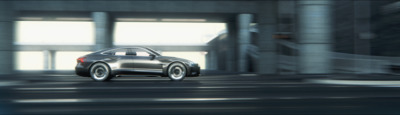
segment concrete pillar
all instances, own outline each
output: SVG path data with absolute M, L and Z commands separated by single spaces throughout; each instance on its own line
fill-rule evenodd
M 13 74 L 14 72 L 14 48 L 13 44 L 14 34 L 14 14 L 12 6 L 12 1 L 0 1 L 0 66 L 0 74 Z
M 110 13 L 104 12 L 94 12 L 93 11 L 92 16 L 95 26 L 95 45 L 94 50 L 99 50 L 113 47 L 113 23 L 114 23 L 109 14 Z
M 226 70 L 229 72 L 235 72 L 236 69 L 237 71 L 237 65 L 235 60 L 238 58 L 236 58 L 237 44 L 236 34 L 237 28 L 235 27 L 237 27 L 235 22 L 231 22 L 227 23 L 227 28 L 228 32 L 227 43 L 228 46 L 226 54 Z
M 50 61 L 50 51 L 48 50 L 44 50 L 43 53 L 44 59 L 43 57 L 44 61 L 43 59 L 44 63 L 43 62 L 44 66 L 43 65 L 44 69 L 45 70 L 50 70 L 51 69 L 50 66 L 51 68 Z
M 43 51 L 44 57 L 44 69 L 47 70 L 55 70 L 55 65 L 56 51 L 52 50 L 45 50 Z
M 50 53 L 50 62 L 51 68 L 49 69 L 54 70 L 56 69 L 56 51 L 55 50 L 51 50 Z
M 209 63 L 210 61 L 209 66 L 209 70 L 217 70 L 217 60 L 218 56 L 217 55 L 216 50 L 211 49 L 208 53 L 209 53 Z
M 331 19 L 334 17 L 331 17 L 331 0 L 301 0 L 297 2 L 297 9 L 298 13 L 297 19 L 298 29 L 299 56 L 299 74 L 327 74 L 331 73 L 331 55 L 330 57 L 331 51 L 331 41 L 332 37 L 331 32 Z
M 210 53 L 208 50 L 207 53 L 205 56 L 205 65 L 206 67 L 204 68 L 209 69 L 210 67 L 210 63 L 211 65 L 210 60 Z
M 238 52 L 238 71 L 241 72 L 247 72 L 249 71 L 249 67 L 247 49 L 250 44 L 251 35 L 250 32 L 250 23 L 251 23 L 253 18 L 252 14 L 239 14 L 237 17 L 237 26 L 238 32 L 237 30 Z
M 55 55 L 56 51 L 52 50 L 45 50 L 43 51 L 44 57 L 44 69 L 47 70 L 55 70 L 55 65 L 56 53 Z
M 277 1 L 260 1 L 259 5 L 259 11 L 257 21 L 258 31 L 258 41 L 257 45 L 259 50 L 259 57 L 257 61 L 259 62 L 257 69 L 257 73 L 260 74 L 276 74 L 277 72 L 277 61 L 278 63 L 277 54 L 276 42 L 273 37 L 276 31 L 277 17 Z

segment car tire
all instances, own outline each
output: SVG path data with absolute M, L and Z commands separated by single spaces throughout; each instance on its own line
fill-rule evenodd
M 173 81 L 181 81 L 185 78 L 187 71 L 186 67 L 183 64 L 179 63 L 174 63 L 170 65 L 168 69 L 168 77 Z
M 90 68 L 90 72 L 91 78 L 95 81 L 109 81 L 112 77 L 110 73 L 111 73 L 110 69 L 109 69 L 108 65 L 107 65 L 104 63 L 96 63 Z

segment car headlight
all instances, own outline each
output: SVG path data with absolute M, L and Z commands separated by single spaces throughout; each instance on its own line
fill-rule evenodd
M 193 66 L 198 65 L 197 63 L 193 62 L 188 62 L 189 66 Z

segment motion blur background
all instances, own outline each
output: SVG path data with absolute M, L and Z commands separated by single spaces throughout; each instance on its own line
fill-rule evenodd
M 0 80 L 0 90 L 5 93 L 1 95 L 0 113 L 46 113 L 71 112 L 71 114 L 84 113 L 102 113 L 101 109 L 116 111 L 123 113 L 138 112 L 159 114 L 165 112 L 176 114 L 182 112 L 203 114 L 208 112 L 203 110 L 211 110 L 224 113 L 299 113 L 318 114 L 330 112 L 341 114 L 346 113 L 368 114 L 373 113 L 381 113 L 400 114 L 395 108 L 399 102 L 400 72 L 400 1 L 396 0 L 145 0 L 0 0 Z M 159 77 L 155 78 L 131 77 L 114 79 L 109 83 L 92 83 L 89 78 L 81 78 L 74 74 L 74 67 L 78 57 L 104 48 L 144 46 L 157 50 L 163 55 L 181 57 L 199 63 L 202 70 L 202 76 L 195 78 L 188 78 L 181 82 L 175 83 Z M 166 108 L 161 104 L 170 105 Z

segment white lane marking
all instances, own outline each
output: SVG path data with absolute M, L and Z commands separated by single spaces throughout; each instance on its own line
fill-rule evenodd
M 347 86 L 339 85 L 336 85 L 332 86 L 327 86 L 330 87 L 336 87 L 340 88 L 347 87 L 354 87 L 352 86 Z
M 164 101 L 182 102 L 185 101 L 242 101 L 253 100 L 257 100 L 260 98 L 123 98 L 113 99 L 107 98 L 105 99 L 17 99 L 12 101 L 15 103 L 79 103 L 98 102 L 138 102 L 155 101 L 159 101 L 157 102 Z
M 291 82 L 285 82 L 287 83 L 283 82 L 279 83 L 273 82 L 274 83 L 270 82 L 265 82 L 267 83 L 263 82 L 265 83 L 250 82 L 246 83 L 242 82 L 235 82 L 237 83 L 233 82 L 207 82 L 207 84 L 226 84 L 224 85 L 228 84 L 232 84 L 239 85 L 237 84 L 244 85 L 248 84 L 255 85 L 283 85 L 287 84 L 300 85 L 307 84 L 307 83 Z
M 178 111 L 187 110 L 239 110 L 243 109 L 247 110 L 251 109 L 256 110 L 264 109 L 260 107 L 222 107 L 218 106 L 204 107 L 130 107 L 124 106 L 122 107 L 102 108 L 101 109 L 101 110 L 112 111 L 131 110 L 129 111 L 136 110 L 180 110 Z M 88 111 L 99 111 L 99 108 L 91 108 L 85 107 L 87 108 L 78 107 L 74 107 L 56 108 L 52 108 L 48 107 L 44 109 L 42 108 L 34 108 L 22 109 L 19 111 L 30 113 L 38 113 L 47 112 L 45 113 L 54 112 L 69 112 Z
M 358 98 L 356 97 L 327 97 L 325 98 L 332 99 L 349 99 Z
M 272 86 L 204 86 L 178 87 L 27 87 L 13 88 L 13 90 L 22 91 L 36 91 L 55 90 L 102 90 L 104 89 L 109 90 L 122 89 L 120 90 L 135 89 L 247 89 L 262 88 L 266 88 L 268 87 L 273 88 L 271 87 L 278 88 L 284 88 L 303 87 L 311 87 L 309 86 L 297 85 L 289 86 L 285 84 L 281 84 L 283 85 L 275 86 L 276 85 Z M 331 87 L 351 87 L 349 86 L 328 86 Z
M 75 90 L 79 88 L 74 87 L 60 87 L 58 88 L 13 88 L 16 90 Z
M 215 101 L 247 101 L 268 100 L 290 100 L 311 99 L 347 99 L 366 98 L 370 98 L 372 97 L 333 97 L 330 96 L 326 97 L 265 97 L 259 98 L 255 97 L 241 98 L 224 98 L 226 97 L 220 98 L 99 98 L 93 99 L 85 98 L 81 99 L 77 98 L 55 99 L 16 99 L 11 102 L 15 103 L 97 103 L 118 102 L 195 102 L 206 101 L 210 102 Z M 372 98 L 377 98 L 378 97 L 374 97 Z M 383 97 L 386 98 L 388 97 Z
M 40 87 L 32 88 L 34 87 L 24 88 L 14 88 L 14 90 L 25 91 L 43 90 L 86 90 L 103 89 L 140 89 L 227 89 L 231 88 L 232 89 L 249 88 L 259 88 L 259 86 L 206 86 L 204 87 L 42 87 L 44 88 Z
M 156 99 L 156 101 L 239 101 L 252 100 L 256 100 L 260 98 L 163 98 L 161 99 Z
M 34 83 L 30 85 L 54 85 L 67 84 L 77 84 L 82 82 L 40 82 L 38 83 Z
M 0 83 L 0 87 L 11 86 L 19 85 L 23 83 L 19 81 L 3 81 L 1 82 Z
M 69 103 L 84 102 L 93 102 L 89 99 L 21 99 L 19 100 L 13 100 L 14 103 Z
M 399 85 L 385 85 L 375 86 L 378 87 L 400 87 L 400 83 Z
M 257 74 L 241 74 L 238 76 L 257 76 Z
M 302 97 L 280 97 L 277 99 L 282 99 L 286 100 L 293 99 L 302 99 Z
M 74 93 L 78 93 L 78 91 L 21 91 L 17 93 L 24 94 L 67 94 L 68 93 L 69 94 Z
M 393 86 L 400 85 L 400 81 L 371 81 L 355 80 L 341 80 L 325 79 L 310 79 L 312 80 L 307 80 L 307 82 L 315 83 L 328 84 L 346 85 L 366 85 L 383 86 Z

